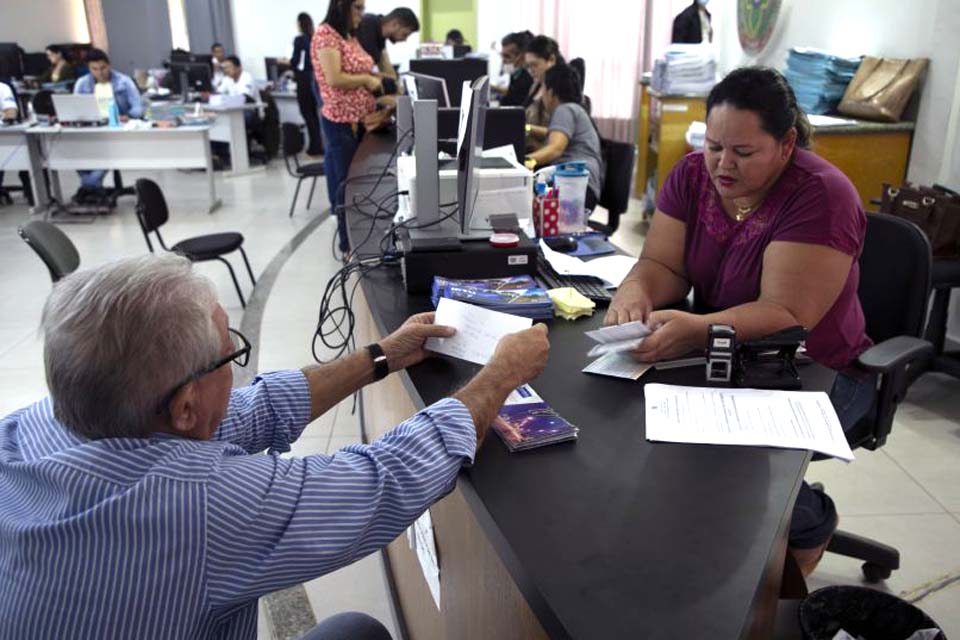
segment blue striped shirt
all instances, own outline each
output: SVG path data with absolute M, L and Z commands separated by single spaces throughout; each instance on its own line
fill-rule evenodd
M 266 374 L 232 393 L 227 416 L 211 441 L 198 441 L 160 433 L 145 439 L 116 438 L 88 441 L 75 436 L 56 421 L 48 398 L 0 420 L 0 638 L 256 638 L 257 597 L 338 569 L 388 544 L 435 501 L 452 489 L 462 463 L 473 459 L 476 435 L 471 417 L 464 404 L 451 398 L 432 405 L 370 445 L 350 445 L 332 455 L 281 458 L 309 421 L 310 397 L 306 379 L 300 371 Z

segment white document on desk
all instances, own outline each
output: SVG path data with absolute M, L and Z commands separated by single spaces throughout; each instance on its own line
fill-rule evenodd
M 487 309 L 447 298 L 441 298 L 436 311 L 435 324 L 454 327 L 457 334 L 448 338 L 429 338 L 424 346 L 427 350 L 484 365 L 490 360 L 500 339 L 507 334 L 522 331 L 532 326 L 532 319 L 517 316 Z
M 728 445 L 767 446 L 811 450 L 849 461 L 853 461 L 853 454 L 845 437 L 835 410 L 826 393 L 814 392 L 688 387 L 650 383 L 645 386 L 646 439 L 654 441 Z
M 649 363 L 642 363 L 637 361 L 627 353 L 619 352 L 610 352 L 592 362 L 582 369 L 582 372 L 587 373 L 631 380 L 637 380 L 647 371 L 655 366 Z
M 618 288 L 622 282 L 636 263 L 637 259 L 633 257 L 622 255 L 614 255 L 597 258 L 588 261 L 553 250 L 541 238 L 540 248 L 549 264 L 561 275 L 580 276 L 590 276 L 598 278 L 608 283 L 611 288 Z

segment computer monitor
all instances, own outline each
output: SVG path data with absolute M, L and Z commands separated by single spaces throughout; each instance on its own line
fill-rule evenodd
M 412 97 L 416 100 L 436 100 L 440 107 L 450 107 L 450 96 L 447 84 L 443 78 L 411 72 L 406 75 L 414 79 L 416 86 L 416 95 Z
M 50 64 L 45 52 L 36 52 L 34 53 L 26 53 L 22 55 L 23 70 L 24 76 L 40 76 L 49 68 Z
M 22 50 L 16 43 L 0 43 L 0 77 L 21 79 L 23 75 Z
M 190 92 L 212 92 L 212 68 L 208 62 L 170 62 L 169 73 L 172 79 L 172 92 L 176 94 L 185 95 Z
M 472 49 L 470 45 L 453 45 L 453 59 L 459 59 L 464 58 L 467 54 L 471 53 Z
M 478 58 L 465 58 L 456 60 L 436 59 L 415 59 L 410 61 L 410 71 L 416 73 L 444 79 L 449 90 L 449 106 L 456 107 L 460 106 L 462 94 L 462 86 L 465 81 L 471 82 L 487 74 L 488 61 Z
M 487 76 L 482 76 L 473 82 L 470 87 L 465 133 L 458 155 L 457 198 L 458 202 L 461 237 L 467 237 L 471 235 L 472 220 L 479 195 L 480 185 L 479 171 L 481 162 L 487 109 L 489 105 L 489 80 Z
M 264 57 L 267 80 L 276 84 L 283 74 L 292 68 L 289 64 L 280 63 L 277 57 Z

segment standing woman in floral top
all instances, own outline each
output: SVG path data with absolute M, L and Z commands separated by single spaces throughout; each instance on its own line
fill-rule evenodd
M 382 92 L 381 78 L 374 73 L 374 61 L 364 50 L 354 35 L 364 13 L 364 0 L 331 0 L 325 20 L 313 34 L 311 50 L 314 71 L 323 101 L 321 124 L 325 145 L 325 170 L 329 200 L 337 216 L 340 251 L 349 250 L 349 243 L 345 221 L 343 184 L 346 179 L 352 159 L 364 130 L 372 130 L 384 125 L 389 117 L 390 97 L 375 98 L 375 93 Z M 378 102 L 389 108 L 377 112 Z

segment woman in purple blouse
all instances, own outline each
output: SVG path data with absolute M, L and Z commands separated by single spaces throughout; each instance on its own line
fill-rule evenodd
M 665 183 L 639 260 L 619 289 L 605 320 L 610 325 L 641 319 L 658 328 L 633 355 L 648 362 L 678 357 L 705 347 L 709 324 L 732 324 L 741 340 L 755 339 L 798 324 L 808 329 L 808 356 L 839 372 L 830 395 L 845 430 L 850 428 L 869 411 L 875 396 L 874 381 L 852 368 L 857 357 L 870 346 L 858 297 L 859 269 L 857 260 L 863 248 L 866 220 L 856 189 L 838 169 L 808 150 L 811 128 L 783 76 L 772 68 L 750 67 L 735 70 L 712 89 L 707 101 L 706 150 L 689 154 L 674 167 Z M 793 512 L 789 548 L 805 575 L 813 571 L 838 523 L 832 499 L 804 483 Z M 682 300 L 693 287 L 698 313 L 656 309 Z

